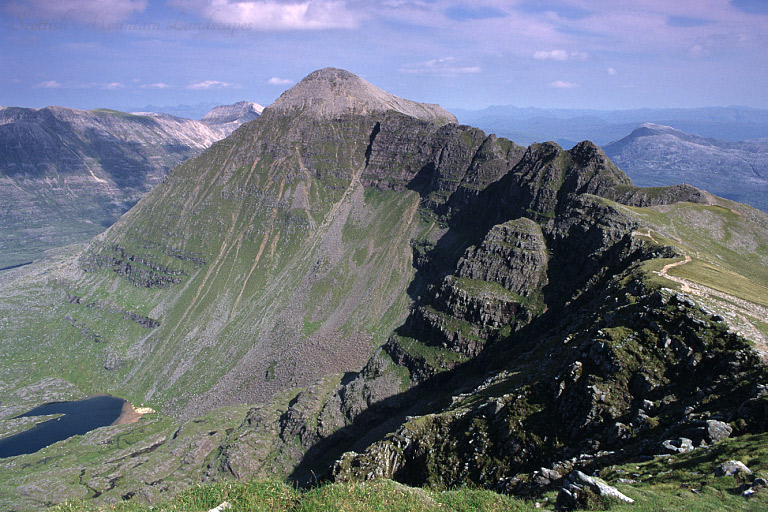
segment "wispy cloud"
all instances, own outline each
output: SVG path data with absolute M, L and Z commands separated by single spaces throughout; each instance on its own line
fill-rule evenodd
M 402 66 L 399 71 L 406 74 L 423 74 L 447 76 L 478 73 L 483 70 L 478 66 L 472 66 L 462 65 L 453 57 L 445 57 L 447 58 L 435 59 L 420 63 Z
M 548 86 L 552 88 L 563 89 L 569 89 L 573 88 L 578 87 L 578 84 L 572 82 L 566 81 L 558 80 L 548 84 Z
M 292 85 L 295 81 L 285 78 L 273 77 L 268 80 L 269 85 L 281 86 Z
M 612 67 L 608 67 L 606 70 L 606 72 L 610 75 L 615 75 L 617 74 L 617 70 L 616 69 Z
M 237 88 L 241 87 L 240 85 L 227 82 L 211 80 L 206 80 L 204 81 L 198 81 L 190 84 L 185 88 L 192 90 L 206 90 L 210 89 L 231 88 Z
M 143 89 L 164 89 L 172 87 L 168 84 L 163 82 L 158 82 L 156 83 L 148 84 L 144 84 L 140 86 Z
M 47 89 L 60 88 L 62 87 L 62 84 L 54 80 L 49 80 L 51 81 L 45 81 L 34 85 L 33 87 L 36 88 L 43 88 Z
M 274 0 L 237 1 L 229 0 L 170 0 L 170 5 L 199 15 L 216 23 L 246 29 L 269 31 L 292 30 L 349 29 L 358 27 L 364 16 L 362 10 L 347 8 L 347 2 L 339 0 L 311 0 L 286 2 Z
M 118 82 L 109 82 L 111 83 L 107 83 L 102 86 L 102 89 L 108 90 L 112 90 L 121 89 L 125 87 L 122 83 Z
M 547 60 L 562 61 L 573 60 L 582 61 L 586 60 L 588 56 L 587 53 L 579 51 L 573 51 L 569 52 L 561 49 L 556 49 L 547 51 L 541 50 L 533 53 L 533 58 L 537 60 Z
M 148 0 L 18 0 L 12 0 L 6 4 L 4 10 L 18 17 L 39 19 L 46 18 L 61 20 L 112 23 L 125 20 L 137 13 L 143 12 L 148 7 Z

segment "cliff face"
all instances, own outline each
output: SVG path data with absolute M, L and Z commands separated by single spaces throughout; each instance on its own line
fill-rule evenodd
M 230 133 L 242 123 L 258 116 L 251 103 L 221 108 L 203 122 L 156 114 L 129 114 L 108 110 L 83 111 L 58 107 L 35 109 L 5 107 L 0 110 L 0 220 L 2 235 L 0 245 L 0 268 L 26 262 L 38 257 L 45 249 L 88 240 L 111 224 L 162 179 L 170 168 L 193 156 Z

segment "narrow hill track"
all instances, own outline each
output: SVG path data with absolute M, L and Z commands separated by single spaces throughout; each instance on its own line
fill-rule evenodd
M 758 321 L 768 323 L 768 309 L 760 305 L 712 288 L 668 273 L 672 269 L 690 263 L 693 259 L 686 253 L 683 260 L 665 265 L 661 270 L 655 273 L 659 276 L 679 284 L 683 292 L 702 299 L 719 310 L 726 312 L 724 316 L 725 320 L 731 328 L 739 334 L 753 341 L 755 350 L 764 360 L 768 361 L 768 338 L 760 329 L 756 328 L 751 318 Z M 648 233 L 639 233 L 655 241 L 649 229 Z

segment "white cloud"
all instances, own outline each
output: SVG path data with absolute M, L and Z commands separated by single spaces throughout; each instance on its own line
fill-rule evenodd
M 163 82 L 160 82 L 156 83 L 140 85 L 142 89 L 165 89 L 171 87 L 169 84 Z
M 569 52 L 559 49 L 555 49 L 548 51 L 541 50 L 533 52 L 533 58 L 537 60 L 551 60 L 560 61 L 575 60 L 582 61 L 586 60 L 588 56 L 586 52 L 576 51 Z
M 204 81 L 200 81 L 194 82 L 188 85 L 186 89 L 197 90 L 202 90 L 224 88 L 239 88 L 239 85 L 226 82 L 211 80 Z
M 112 23 L 125 20 L 134 14 L 143 12 L 148 7 L 148 0 L 22 0 L 14 0 L 5 5 L 5 10 L 18 17 L 34 19 L 49 18 L 64 22 L 71 21 Z
M 606 72 L 610 75 L 615 75 L 617 74 L 617 70 L 616 69 L 612 67 L 608 67 L 606 70 Z
M 230 0 L 170 0 L 170 5 L 202 16 L 216 23 L 222 24 L 222 30 L 235 28 L 270 31 L 291 30 L 347 29 L 358 27 L 363 17 L 361 9 L 349 10 L 344 0 L 318 0 L 292 1 L 288 2 L 275 0 L 236 1 Z
M 454 57 L 445 57 L 447 58 L 435 59 L 416 64 L 406 65 L 399 69 L 400 73 L 413 74 L 425 74 L 445 76 L 451 76 L 463 74 L 472 74 L 482 72 L 481 68 L 477 66 L 464 66 L 458 63 Z
M 281 78 L 277 77 L 273 77 L 268 80 L 268 84 L 279 86 L 291 85 L 295 82 L 294 81 L 290 79 Z
M 104 84 L 101 89 L 112 90 L 124 88 L 124 84 L 117 82 L 113 82 L 105 84 Z
M 41 83 L 36 84 L 32 87 L 37 88 L 61 88 L 62 84 L 54 80 L 49 80 L 51 81 L 45 81 Z
M 568 89 L 578 87 L 578 84 L 566 81 L 559 80 L 549 83 L 548 85 L 549 87 L 561 89 Z

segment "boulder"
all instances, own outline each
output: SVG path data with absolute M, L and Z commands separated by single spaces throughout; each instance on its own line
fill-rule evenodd
M 731 426 L 721 421 L 715 420 L 707 420 L 705 425 L 706 433 L 706 438 L 709 443 L 715 443 L 727 438 L 730 437 L 733 430 Z
M 596 477 L 591 477 L 578 470 L 570 473 L 565 480 L 565 484 L 558 494 L 557 499 L 557 506 L 561 509 L 573 509 L 581 507 L 584 503 L 584 498 L 585 490 L 601 496 L 606 496 L 627 503 L 632 503 L 635 501 L 628 497 L 602 480 Z
M 694 446 L 692 440 L 687 438 L 682 437 L 676 440 L 667 440 L 663 441 L 662 446 L 666 454 L 686 453 L 693 450 Z
M 719 477 L 728 476 L 734 476 L 740 473 L 747 475 L 751 475 L 752 473 L 750 469 L 740 461 L 732 460 L 719 465 L 715 470 L 715 476 Z

